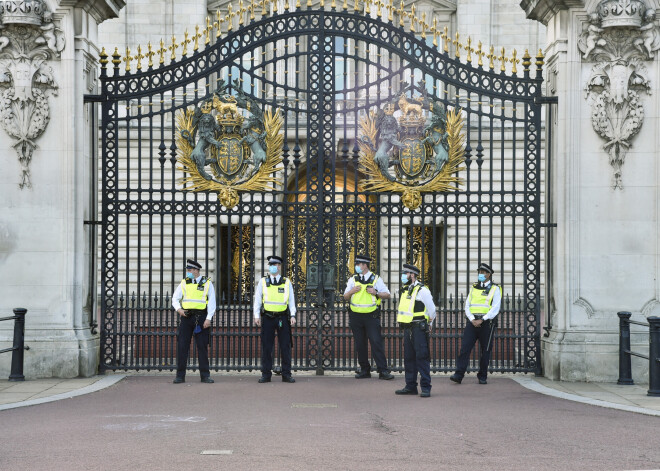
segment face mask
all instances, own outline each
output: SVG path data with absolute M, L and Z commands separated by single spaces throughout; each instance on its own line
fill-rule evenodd
M 404 273 L 404 274 L 401 275 L 401 282 L 405 284 L 408 283 L 408 275 Z
M 486 275 L 482 274 L 479 274 L 478 277 L 478 281 L 482 283 L 486 281 Z
M 187 272 L 186 274 L 186 278 L 193 279 L 193 274 L 191 272 Z
M 277 274 L 278 269 L 276 265 L 270 265 L 269 268 L 269 272 L 272 274 Z
M 362 272 L 362 268 L 358 265 L 355 266 L 355 271 L 357 274 L 361 274 Z

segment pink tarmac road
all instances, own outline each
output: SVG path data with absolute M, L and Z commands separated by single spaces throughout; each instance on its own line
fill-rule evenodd
M 401 374 L 391 381 L 332 376 L 297 376 L 297 384 L 284 384 L 275 375 L 272 383 L 257 385 L 258 375 L 215 375 L 215 384 L 201 384 L 197 376 L 190 373 L 185 384 L 173 385 L 171 376 L 130 376 L 108 389 L 71 399 L 1 412 L 0 470 L 190 470 L 205 469 L 250 470 L 573 470 L 611 470 L 660 469 L 660 418 L 566 401 L 535 393 L 506 378 L 490 377 L 488 386 L 477 385 L 475 376 L 467 376 L 462 385 L 451 384 L 447 377 L 433 377 L 432 397 L 426 399 L 415 396 L 395 396 L 394 390 L 404 385 Z

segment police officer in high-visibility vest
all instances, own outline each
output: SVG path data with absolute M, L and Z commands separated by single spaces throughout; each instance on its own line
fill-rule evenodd
M 371 366 L 368 355 L 367 338 L 371 345 L 371 351 L 376 363 L 379 379 L 389 380 L 394 378 L 388 367 L 384 351 L 384 340 L 381 333 L 380 307 L 382 299 L 390 299 L 390 292 L 381 277 L 371 272 L 368 265 L 373 261 L 367 255 L 356 255 L 355 260 L 355 267 L 356 275 L 348 279 L 344 294 L 344 299 L 349 302 L 349 325 L 353 333 L 360 371 L 354 377 L 359 379 L 371 377 Z
M 465 313 L 468 319 L 463 334 L 460 353 L 457 362 L 456 372 L 450 377 L 451 381 L 460 384 L 467 370 L 470 354 L 477 340 L 479 340 L 481 352 L 477 376 L 479 384 L 487 384 L 488 365 L 493 345 L 493 337 L 496 325 L 496 317 L 499 313 L 501 304 L 502 292 L 501 286 L 494 284 L 491 279 L 493 272 L 492 268 L 487 263 L 481 263 L 478 268 L 478 282 L 473 284 L 465 304 Z
M 281 265 L 283 261 L 279 256 L 271 256 L 267 258 L 269 265 L 269 274 L 259 280 L 255 290 L 254 307 L 253 312 L 255 325 L 261 326 L 262 375 L 258 381 L 260 383 L 266 383 L 271 381 L 273 361 L 272 357 L 275 335 L 277 331 L 281 357 L 282 381 L 288 383 L 296 383 L 291 373 L 291 327 L 296 324 L 296 311 L 293 287 L 290 280 L 281 275 Z
M 177 384 L 185 382 L 186 369 L 190 346 L 191 338 L 194 334 L 197 349 L 201 381 L 205 383 L 214 383 L 210 376 L 208 354 L 209 334 L 211 322 L 216 308 L 216 301 L 214 288 L 210 278 L 200 275 L 201 264 L 188 258 L 186 267 L 187 273 L 175 291 L 172 297 L 172 305 L 180 317 L 180 322 L 177 335 L 177 370 L 176 377 L 173 382 Z
M 430 290 L 419 281 L 420 272 L 419 268 L 411 264 L 403 264 L 401 279 L 400 299 L 398 309 L 397 321 L 403 329 L 404 341 L 404 365 L 406 386 L 394 392 L 398 395 L 418 395 L 417 376 L 419 372 L 421 390 L 420 397 L 430 397 L 431 386 L 429 337 L 436 315 L 436 308 Z

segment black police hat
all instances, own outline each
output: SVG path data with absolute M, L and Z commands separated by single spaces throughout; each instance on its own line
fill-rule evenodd
M 355 258 L 355 262 L 358 263 L 364 263 L 368 264 L 372 262 L 372 260 L 369 256 L 365 255 L 356 255 Z
M 191 259 L 187 259 L 186 269 L 187 268 L 200 270 L 202 267 L 202 265 L 198 263 L 198 262 Z
M 282 258 L 274 255 L 270 255 L 272 256 L 267 257 L 268 263 L 271 264 L 282 264 L 283 262 Z
M 403 265 L 403 271 L 406 271 L 414 274 L 418 276 L 419 276 L 421 272 L 419 268 L 414 265 L 405 263 Z
M 494 273 L 493 269 L 489 265 L 485 263 L 481 263 L 478 268 L 477 271 L 482 270 L 487 272 L 492 275 Z

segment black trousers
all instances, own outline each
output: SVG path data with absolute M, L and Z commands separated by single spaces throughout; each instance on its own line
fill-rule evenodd
M 370 372 L 371 368 L 370 360 L 368 354 L 367 339 L 371 346 L 371 351 L 376 363 L 378 372 L 389 371 L 384 351 L 384 340 L 381 333 L 380 318 L 380 310 L 377 310 L 373 313 L 354 313 L 349 310 L 349 325 L 352 330 L 355 342 L 355 347 L 361 371 L 365 372 Z
M 462 378 L 464 376 L 468 366 L 470 354 L 477 340 L 479 340 L 481 353 L 479 365 L 478 378 L 485 380 L 487 377 L 489 361 L 495 338 L 491 338 L 494 334 L 495 324 L 492 320 L 484 321 L 481 327 L 474 327 L 472 323 L 468 320 L 463 334 L 460 353 L 457 362 L 456 374 Z
M 277 332 L 281 356 L 282 376 L 291 376 L 291 328 L 288 314 L 273 318 L 262 316 L 261 332 L 262 364 L 261 372 L 264 377 L 270 378 L 272 374 L 273 354 L 273 350 L 275 334 Z
M 180 317 L 180 322 L 177 335 L 177 377 L 185 378 L 187 364 L 191 340 L 196 323 L 202 328 L 206 317 L 206 313 L 192 315 L 189 317 Z M 204 329 L 201 332 L 195 335 L 195 341 L 197 349 L 200 374 L 202 378 L 210 377 L 208 354 L 209 334 L 210 328 Z
M 428 322 L 419 322 L 405 325 L 403 330 L 404 336 L 404 366 L 406 385 L 406 389 L 417 391 L 417 376 L 419 372 L 421 390 L 430 391 L 431 387 L 430 364 L 430 356 L 428 330 Z

